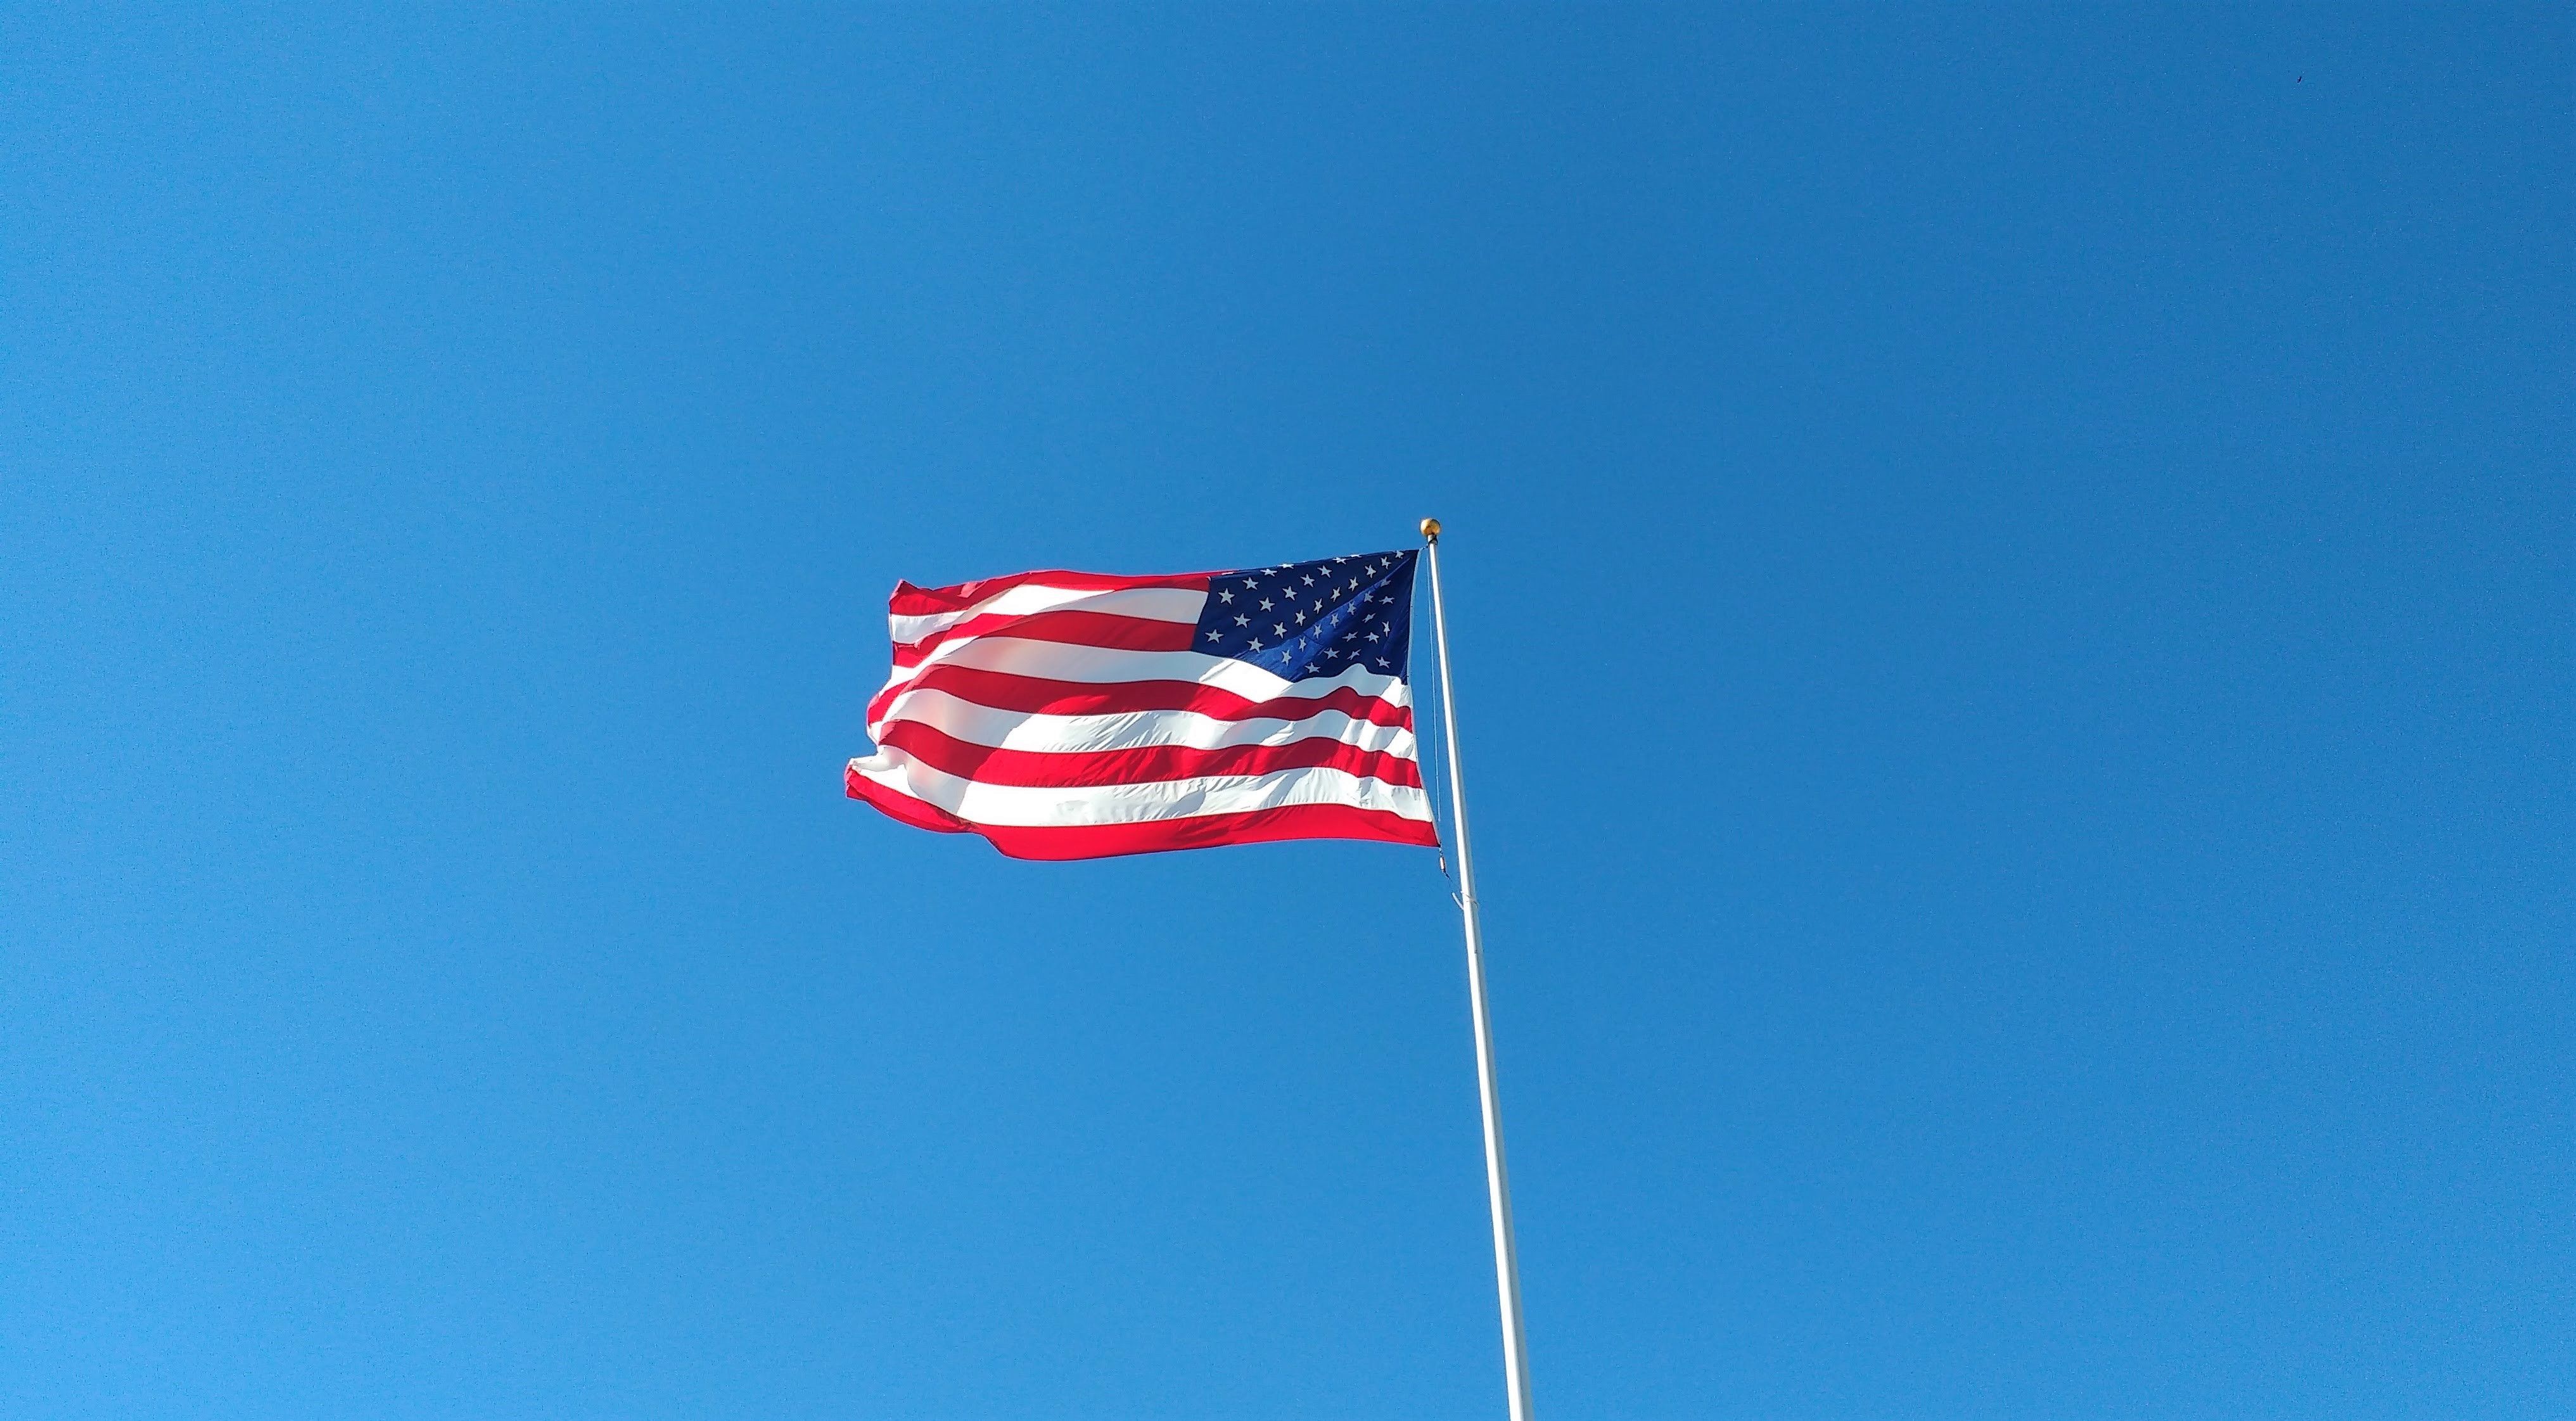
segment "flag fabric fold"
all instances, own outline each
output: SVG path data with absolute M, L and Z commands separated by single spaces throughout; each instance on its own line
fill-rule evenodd
M 1437 843 L 1420 769 L 1407 675 L 1415 552 L 1407 550 L 1215 573 L 1136 578 L 1046 570 L 928 590 L 899 583 L 889 605 L 894 670 L 868 706 L 867 727 L 877 751 L 847 765 L 846 792 L 915 827 L 980 834 L 1013 858 L 1075 859 L 1296 838 L 1351 838 L 1430 846 Z

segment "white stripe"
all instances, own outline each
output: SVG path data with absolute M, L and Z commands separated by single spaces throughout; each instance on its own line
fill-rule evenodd
M 1251 776 L 1218 776 L 1095 787 L 1028 787 L 985 784 L 935 770 L 899 749 L 881 749 L 874 756 L 852 761 L 849 768 L 876 784 L 933 805 L 971 823 L 1008 827 L 1078 826 L 1138 823 L 1311 804 L 1330 804 L 1390 812 L 1425 823 L 1431 821 L 1428 800 L 1421 788 L 1395 785 L 1326 767 L 1298 768 Z
M 1180 588 L 1068 589 L 1024 583 L 1005 590 L 961 610 L 931 614 L 889 616 L 892 639 L 897 645 L 911 645 L 938 631 L 978 615 L 1022 615 L 1051 610 L 1081 610 L 1170 622 L 1196 623 L 1207 600 L 1205 591 Z
M 1197 652 L 1136 651 L 1027 640 L 993 633 L 942 643 L 914 667 L 897 669 L 886 684 L 888 689 L 908 682 L 933 665 L 952 665 L 1083 684 L 1112 684 L 1141 681 L 1177 681 L 1211 686 L 1260 702 L 1291 694 L 1311 699 L 1343 686 L 1398 707 L 1409 706 L 1409 693 L 1401 677 L 1351 666 L 1335 676 L 1292 682 L 1262 668 L 1240 660 Z
M 1045 752 L 1076 752 L 1154 746 L 1180 746 L 1203 749 L 1288 744 L 1311 739 L 1331 740 L 1361 749 L 1416 759 L 1415 734 L 1402 726 L 1382 725 L 1335 710 L 1295 719 L 1280 717 L 1227 720 L 1187 711 L 1159 711 L 1088 715 L 1048 715 L 987 708 L 935 688 L 906 691 L 892 702 L 877 728 L 899 722 L 921 723 L 967 743 L 996 748 Z

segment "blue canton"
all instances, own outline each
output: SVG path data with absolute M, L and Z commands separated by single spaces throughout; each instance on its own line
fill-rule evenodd
M 1342 557 L 1221 573 L 1211 577 L 1208 599 L 1193 639 L 1194 650 L 1249 662 L 1291 681 L 1338 676 L 1355 664 L 1376 675 L 1406 676 L 1415 550 Z

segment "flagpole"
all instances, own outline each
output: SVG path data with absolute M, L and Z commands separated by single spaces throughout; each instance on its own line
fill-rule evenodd
M 1530 1421 L 1532 1414 L 1519 1284 L 1487 1001 L 1478 904 L 1474 885 L 1439 568 L 1437 519 L 1424 519 L 1421 528 L 1427 547 L 1459 884 L 1458 900 L 1463 918 L 1471 1000 L 1510 1421 Z

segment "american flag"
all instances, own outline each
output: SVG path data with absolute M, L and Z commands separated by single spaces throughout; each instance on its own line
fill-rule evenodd
M 1007 856 L 1035 859 L 1074 859 L 1295 838 L 1356 838 L 1428 846 L 1437 843 L 1420 771 L 1406 670 L 1416 552 L 1401 550 L 1214 573 L 1138 578 L 1046 570 L 927 590 L 901 582 L 889 602 L 894 671 L 866 712 L 877 752 L 847 765 L 846 791 L 908 825 L 982 835 Z

